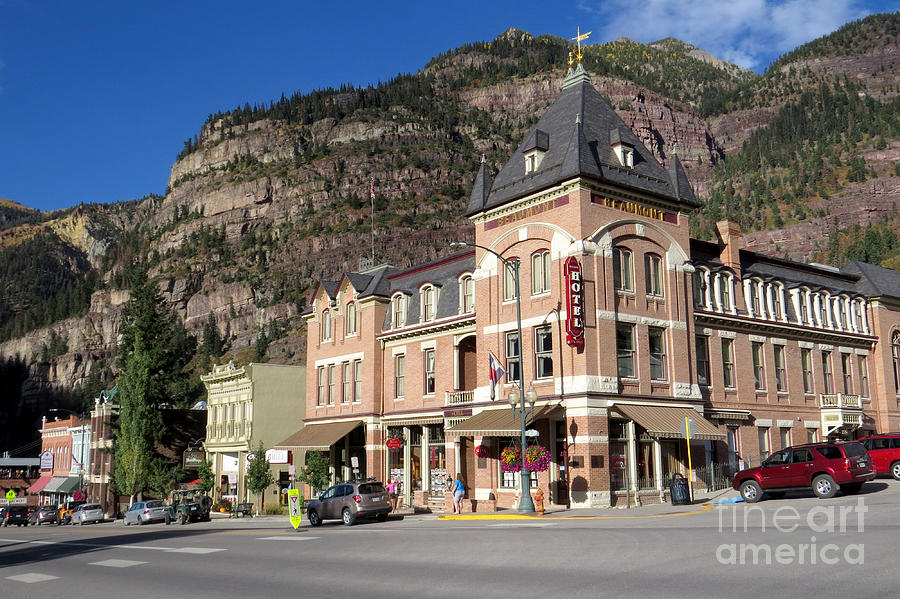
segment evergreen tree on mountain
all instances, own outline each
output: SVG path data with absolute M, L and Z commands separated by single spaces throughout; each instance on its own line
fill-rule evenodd
M 160 410 L 173 407 L 187 407 L 191 400 L 191 382 L 184 368 L 196 350 L 196 341 L 186 331 L 174 313 L 165 306 L 157 285 L 147 278 L 146 268 L 136 268 L 132 279 L 131 296 L 125 307 L 117 363 L 120 370 L 119 384 L 119 412 L 115 448 L 114 483 L 119 492 L 130 496 L 131 502 L 145 491 L 164 492 L 166 483 L 175 480 L 178 466 L 158 453 L 158 448 L 166 433 L 166 426 Z

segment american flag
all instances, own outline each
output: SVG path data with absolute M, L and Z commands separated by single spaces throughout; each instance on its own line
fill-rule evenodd
M 375 194 L 374 181 L 372 181 L 370 185 L 370 198 L 374 203 L 375 198 Z

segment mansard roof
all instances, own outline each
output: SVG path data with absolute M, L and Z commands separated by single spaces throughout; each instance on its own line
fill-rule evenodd
M 440 289 L 435 316 L 435 320 L 457 315 L 459 311 L 459 291 L 458 280 L 461 274 L 475 271 L 475 250 L 468 249 L 432 262 L 394 273 L 389 276 L 390 286 L 390 296 L 400 291 L 411 296 L 407 309 L 407 324 L 419 322 L 420 306 L 417 297 L 420 289 L 429 283 Z M 389 330 L 392 316 L 389 312 L 385 318 L 384 329 Z
M 470 216 L 579 176 L 649 194 L 683 204 L 689 209 L 700 206 L 679 162 L 675 159 L 670 170 L 665 169 L 594 88 L 582 67 L 578 65 L 575 70 L 570 69 L 560 93 L 509 160 L 492 181 L 485 164 L 480 168 L 467 210 Z M 526 173 L 524 155 L 538 143 L 544 144 L 548 147 L 536 171 Z M 633 148 L 633 167 L 623 166 L 613 149 L 613 138 Z
M 859 288 L 860 292 L 870 297 L 887 297 L 900 298 L 900 271 L 859 261 L 852 261 L 843 267 L 842 271 L 860 276 Z

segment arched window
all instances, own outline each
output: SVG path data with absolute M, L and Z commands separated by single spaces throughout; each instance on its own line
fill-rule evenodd
M 516 299 L 516 282 L 515 267 L 519 267 L 519 262 L 518 258 L 507 258 L 507 263 L 502 265 L 504 272 L 504 301 L 512 300 Z
M 459 308 L 461 313 L 469 313 L 474 312 L 475 308 L 474 297 L 475 288 L 474 287 L 474 280 L 470 274 L 465 274 L 459 280 L 459 295 L 460 303 Z
M 432 285 L 425 285 L 420 290 L 420 310 L 421 320 L 425 322 L 429 322 L 434 320 L 436 316 L 437 297 L 438 293 L 436 288 Z
M 633 281 L 633 275 L 632 254 L 630 250 L 623 248 L 613 248 L 614 285 L 616 290 L 632 292 L 634 290 Z
M 547 250 L 542 250 L 532 254 L 531 262 L 532 294 L 534 295 L 549 292 L 551 287 L 550 264 L 551 266 L 550 252 Z
M 895 392 L 900 394 L 900 331 L 894 331 L 891 338 L 892 358 L 894 374 Z
M 706 308 L 706 292 L 708 284 L 708 271 L 703 268 L 699 268 L 692 274 L 693 299 L 695 307 Z
M 346 307 L 346 335 L 353 335 L 357 334 L 357 306 L 355 302 L 349 302 Z
M 322 312 L 322 325 L 321 323 L 322 339 L 324 341 L 328 341 L 332 339 L 332 316 L 330 311 L 331 310 L 327 309 Z
M 644 255 L 645 277 L 646 291 L 647 295 L 658 296 L 663 296 L 662 260 L 659 255 L 649 253 Z
M 392 328 L 397 328 L 405 326 L 407 318 L 406 315 L 406 297 L 402 294 L 396 294 L 392 299 L 392 318 L 391 320 Z

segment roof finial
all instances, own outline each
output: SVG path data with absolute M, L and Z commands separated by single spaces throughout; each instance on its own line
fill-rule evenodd
M 583 58 L 583 54 L 581 45 L 581 41 L 586 40 L 591 33 L 590 31 L 584 34 L 580 34 L 580 25 L 577 29 L 577 33 L 576 37 L 570 39 L 577 42 L 577 53 L 575 54 L 575 58 L 579 64 L 581 63 Z M 570 53 L 569 65 L 572 66 L 572 54 Z
M 581 118 L 581 114 L 579 111 L 576 115 L 576 125 L 581 124 L 582 122 Z
M 486 163 L 486 157 L 484 153 L 483 152 L 481 158 L 481 162 L 482 164 Z

